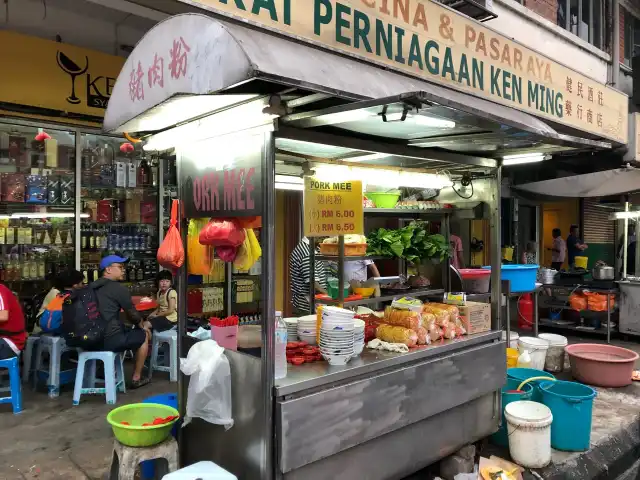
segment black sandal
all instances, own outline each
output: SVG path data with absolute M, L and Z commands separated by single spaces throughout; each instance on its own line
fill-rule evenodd
M 132 380 L 129 387 L 134 390 L 142 387 L 150 383 L 150 378 L 146 377 L 145 378 L 141 378 L 138 380 Z

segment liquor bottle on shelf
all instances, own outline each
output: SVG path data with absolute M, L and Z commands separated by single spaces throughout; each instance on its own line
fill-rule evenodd
M 37 262 L 35 257 L 35 253 L 30 256 L 29 265 L 30 275 L 30 279 L 33 280 L 39 279 L 38 272 L 38 267 Z
M 24 280 L 29 280 L 31 275 L 30 264 L 29 262 L 26 254 L 25 253 L 22 257 L 21 262 L 21 278 L 24 282 Z
M 45 257 L 43 253 L 38 259 L 38 278 L 43 279 L 47 278 L 46 277 L 46 266 Z
M 95 251 L 96 247 L 95 236 L 95 231 L 93 227 L 94 226 L 90 224 L 87 229 L 88 241 L 87 240 L 88 247 L 90 251 Z
M 151 169 L 146 159 L 147 158 L 143 158 L 140 163 L 138 170 L 138 186 L 149 186 L 151 183 L 152 174 L 151 173 Z

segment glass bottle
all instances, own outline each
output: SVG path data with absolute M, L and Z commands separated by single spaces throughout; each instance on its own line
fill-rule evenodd
M 30 279 L 31 271 L 27 253 L 26 255 L 25 253 L 22 258 L 21 265 L 21 275 L 20 275 L 22 280 L 28 280 Z
M 31 280 L 35 280 L 39 278 L 38 275 L 38 266 L 35 254 L 30 255 L 29 266 L 30 274 L 29 276 Z
M 287 343 L 287 327 L 282 317 L 282 313 L 278 311 L 275 316 L 276 325 L 275 334 L 275 366 L 274 371 L 275 375 L 275 379 L 281 379 L 286 377 L 287 373 L 286 347 Z
M 137 180 L 138 186 L 146 186 L 150 185 L 151 177 L 151 169 L 146 159 L 147 158 L 142 158 L 142 159 L 138 168 Z

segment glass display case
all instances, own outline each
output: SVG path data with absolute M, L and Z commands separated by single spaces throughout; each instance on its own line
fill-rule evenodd
M 132 295 L 153 295 L 156 290 L 155 281 L 158 270 L 156 254 L 159 243 L 158 214 L 159 199 L 158 178 L 158 159 L 150 157 L 140 148 L 135 147 L 121 138 L 82 133 L 79 139 L 82 165 L 81 182 L 80 261 L 82 271 L 88 284 L 99 277 L 99 265 L 101 258 L 108 254 L 117 254 L 131 259 L 127 265 L 125 283 L 129 285 Z
M 0 281 L 7 285 L 25 301 L 33 296 L 50 289 L 61 272 L 74 265 L 76 183 L 75 178 L 76 163 L 75 144 L 77 135 L 75 131 L 7 123 L 0 123 Z

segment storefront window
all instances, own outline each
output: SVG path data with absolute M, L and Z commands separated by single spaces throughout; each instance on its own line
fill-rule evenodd
M 107 254 L 117 254 L 131 259 L 127 265 L 125 281 L 133 295 L 152 295 L 155 290 L 155 278 L 158 271 L 156 256 L 158 245 L 158 160 L 150 157 L 140 148 L 136 147 L 121 138 L 84 134 L 80 138 L 82 167 L 81 184 L 82 213 L 80 237 L 81 269 L 88 283 L 98 279 L 100 259 Z
M 563 0 L 557 3 L 557 25 L 570 31 L 570 32 L 600 49 L 604 48 L 603 26 L 604 24 L 604 5 L 602 0 Z
M 24 300 L 49 289 L 61 272 L 74 264 L 75 180 L 75 132 L 7 123 L 0 123 L 0 281 L 6 284 Z
M 628 66 L 632 67 L 632 60 L 634 55 L 637 54 L 637 49 L 640 44 L 640 20 L 632 15 L 631 13 L 624 9 L 624 63 Z

